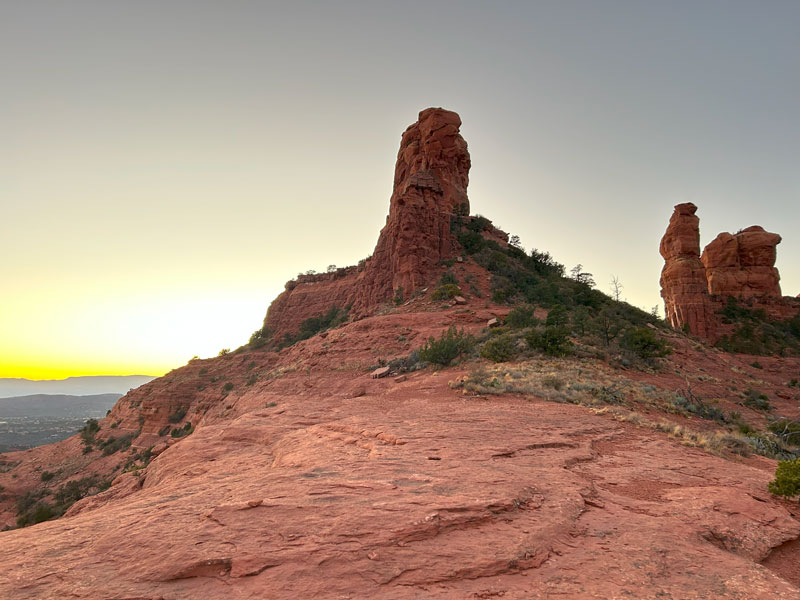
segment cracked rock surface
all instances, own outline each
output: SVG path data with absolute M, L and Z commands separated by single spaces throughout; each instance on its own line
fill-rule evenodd
M 512 398 L 463 398 L 448 387 L 445 374 L 414 373 L 406 386 L 379 379 L 364 396 L 261 394 L 264 405 L 227 422 L 208 425 L 161 453 L 147 468 L 141 488 L 77 509 L 73 516 L 2 534 L 0 596 L 11 599 L 58 598 L 559 598 L 798 598 L 798 588 L 759 563 L 800 535 L 800 525 L 781 505 L 763 498 L 768 471 L 746 464 L 736 464 L 681 445 L 663 436 L 597 415 L 583 407 Z

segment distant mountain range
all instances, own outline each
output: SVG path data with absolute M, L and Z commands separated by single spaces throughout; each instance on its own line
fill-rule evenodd
M 116 394 L 123 395 L 131 389 L 138 387 L 156 378 L 152 376 L 140 375 L 130 375 L 126 376 L 93 376 L 71 377 L 59 380 L 31 380 L 19 378 L 0 378 L 0 398 L 4 398 L 42 394 L 49 394 L 79 396 L 103 394 Z
M 74 418 L 85 419 L 91 417 L 102 417 L 123 395 L 118 393 L 86 395 L 79 396 L 71 395 L 54 395 L 40 394 L 0 399 L 0 418 L 26 417 L 30 418 L 49 417 Z

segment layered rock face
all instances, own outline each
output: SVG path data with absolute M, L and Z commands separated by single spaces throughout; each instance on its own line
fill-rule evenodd
M 355 309 L 365 311 L 390 297 L 400 287 L 406 294 L 424 286 L 430 273 L 441 261 L 454 255 L 458 247 L 450 232 L 450 218 L 458 211 L 468 215 L 469 209 L 467 190 L 470 159 L 466 143 L 459 133 L 461 121 L 455 112 L 431 108 L 422 111 L 417 122 L 410 126 L 403 134 L 395 168 L 394 186 L 386 225 L 382 230 L 372 258 L 368 261 L 362 289 L 355 303 Z
M 729 295 L 738 298 L 753 298 L 781 296 L 778 271 L 774 266 L 776 259 L 776 246 L 782 240 L 780 235 L 767 232 L 760 226 L 751 226 L 735 234 L 721 233 L 705 248 L 701 259 L 705 268 L 709 293 L 713 295 Z
M 381 232 L 373 255 L 357 268 L 352 268 L 341 274 L 329 274 L 304 278 L 287 284 L 287 289 L 272 304 L 265 319 L 265 326 L 278 336 L 296 331 L 303 320 L 318 315 L 333 306 L 351 306 L 351 314 L 358 316 L 367 314 L 392 297 L 400 289 L 406 295 L 424 286 L 441 261 L 456 255 L 458 246 L 450 231 L 451 216 L 457 212 L 469 214 L 467 190 L 470 159 L 466 142 L 459 132 L 461 120 L 457 113 L 439 108 L 429 108 L 419 113 L 418 121 L 407 128 L 402 137 L 395 168 L 394 185 L 386 224 Z
M 700 249 L 699 218 L 695 215 L 697 208 L 693 203 L 685 203 L 676 206 L 660 245 L 660 252 L 666 263 L 661 274 L 661 295 L 664 300 L 666 318 L 671 325 L 678 329 L 686 327 L 695 335 L 708 338 L 714 335 L 714 321 L 704 266 L 700 257 Z
M 799 307 L 794 299 L 781 297 L 780 276 L 775 266 L 777 245 L 781 240 L 780 235 L 768 232 L 759 226 L 751 226 L 735 234 L 721 233 L 700 252 L 699 239 L 699 218 L 695 215 L 697 208 L 692 202 L 676 205 L 667 230 L 661 241 L 660 252 L 665 261 L 661 276 L 661 293 L 665 303 L 666 319 L 677 329 L 687 328 L 690 333 L 714 341 L 717 337 L 720 321 L 717 313 L 731 297 L 744 301 L 753 308 L 763 308 L 772 318 L 785 319 L 797 314 Z

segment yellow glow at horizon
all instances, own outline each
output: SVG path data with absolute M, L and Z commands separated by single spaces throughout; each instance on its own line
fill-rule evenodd
M 209 294 L 208 290 L 142 290 L 138 293 L 116 293 L 95 289 L 69 295 L 50 292 L 3 297 L 0 315 L 0 377 L 18 377 L 32 379 L 56 379 L 85 375 L 161 375 L 184 364 L 195 355 L 205 358 L 216 355 L 222 347 L 234 348 L 246 343 L 250 334 L 259 327 L 271 297 L 265 297 L 263 290 L 226 288 L 224 292 Z

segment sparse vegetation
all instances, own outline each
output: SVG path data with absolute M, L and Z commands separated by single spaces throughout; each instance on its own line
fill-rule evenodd
M 763 309 L 750 309 L 732 297 L 728 297 L 725 307 L 719 312 L 724 323 L 734 325 L 733 331 L 729 334 L 721 336 L 716 345 L 724 351 L 760 355 L 769 355 L 774 354 L 781 355 L 800 352 L 800 315 L 784 321 L 775 320 L 769 317 Z
M 419 357 L 424 361 L 444 366 L 449 365 L 454 359 L 463 354 L 471 352 L 475 344 L 474 338 L 466 333 L 462 330 L 457 330 L 454 325 L 442 332 L 438 341 L 431 336 L 419 350 Z
M 111 479 L 103 479 L 96 475 L 80 479 L 69 481 L 58 489 L 52 496 L 52 503 L 46 502 L 42 499 L 48 494 L 44 491 L 30 491 L 19 498 L 16 505 L 18 516 L 16 524 L 19 528 L 56 518 L 61 516 L 77 501 L 87 496 L 107 489 L 111 483 Z
M 136 437 L 136 433 L 130 433 L 118 438 L 112 436 L 104 440 L 98 440 L 97 445 L 98 449 L 102 450 L 103 455 L 106 456 L 113 454 L 121 450 L 125 450 L 131 446 L 132 440 Z
M 187 436 L 194 432 L 194 428 L 190 422 L 188 422 L 181 428 L 175 428 L 170 432 L 171 438 L 179 438 Z
M 744 399 L 743 404 L 748 407 L 756 410 L 769 411 L 771 408 L 768 397 L 764 394 L 750 387 L 744 394 Z
M 526 341 L 531 348 L 539 351 L 549 356 L 565 356 L 571 353 L 573 344 L 569 339 L 569 329 L 565 326 L 547 326 L 542 329 L 532 329 L 527 332 L 525 336 Z
M 174 424 L 180 422 L 185 416 L 188 409 L 184 406 L 178 406 L 168 417 L 168 422 Z
M 268 343 L 272 336 L 272 332 L 265 325 L 260 329 L 256 330 L 249 338 L 248 344 L 251 349 L 256 349 L 262 347 Z
M 434 300 L 446 300 L 454 298 L 462 293 L 460 287 L 455 284 L 444 284 L 436 288 L 430 297 Z
M 768 484 L 768 489 L 770 493 L 788 498 L 800 495 L 800 458 L 796 458 L 792 460 L 780 461 L 778 464 L 775 475 L 775 479 Z
M 92 451 L 95 441 L 96 434 L 101 430 L 98 421 L 95 419 L 91 418 L 86 421 L 86 424 L 79 432 L 83 445 L 83 453 L 86 454 Z
M 480 355 L 494 362 L 504 362 L 512 360 L 519 353 L 516 341 L 510 334 L 502 334 L 488 340 L 480 349 Z
M 668 355 L 671 351 L 668 345 L 656 335 L 654 331 L 646 327 L 637 327 L 627 330 L 623 335 L 620 344 L 623 348 L 631 352 L 637 357 L 643 360 L 648 361 Z

